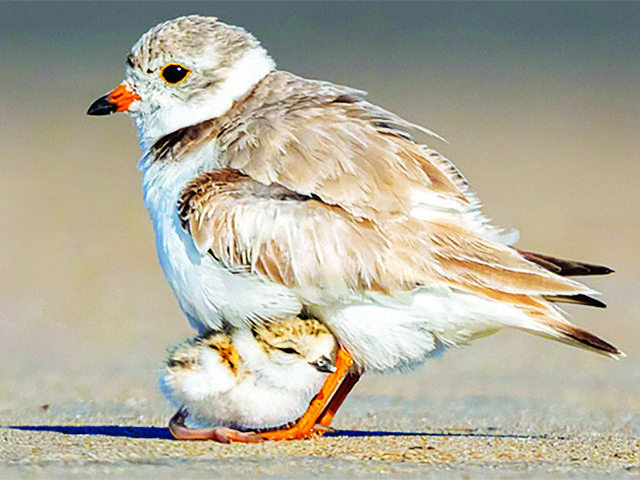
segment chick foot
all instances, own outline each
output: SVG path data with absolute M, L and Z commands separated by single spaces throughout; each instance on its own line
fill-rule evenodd
M 223 443 L 227 444 L 232 442 L 251 443 L 257 443 L 262 442 L 266 439 L 252 432 L 242 432 L 231 428 L 218 426 L 208 429 L 193 429 L 185 425 L 185 421 L 188 416 L 188 411 L 182 407 L 174 414 L 169 423 L 169 429 L 173 436 L 178 440 L 211 440 L 219 443 Z

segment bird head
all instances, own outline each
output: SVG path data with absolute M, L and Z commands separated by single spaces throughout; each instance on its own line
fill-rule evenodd
M 147 150 L 160 138 L 179 129 L 218 117 L 228 111 L 236 100 L 240 99 L 250 92 L 254 85 L 275 68 L 275 64 L 266 51 L 252 35 L 241 28 L 224 24 L 213 17 L 194 16 L 182 17 L 159 24 L 146 32 L 133 47 L 126 60 L 126 72 L 124 82 L 107 94 L 97 99 L 89 108 L 88 115 L 106 115 L 118 112 L 127 112 L 137 127 L 143 150 Z

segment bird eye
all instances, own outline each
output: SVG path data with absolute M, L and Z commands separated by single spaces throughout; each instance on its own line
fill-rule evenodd
M 175 85 L 185 80 L 192 71 L 187 68 L 178 64 L 168 64 L 162 69 L 161 74 L 164 81 L 171 85 Z
M 282 348 L 277 348 L 284 353 L 289 354 L 299 354 L 299 352 L 293 348 L 289 347 L 286 347 Z

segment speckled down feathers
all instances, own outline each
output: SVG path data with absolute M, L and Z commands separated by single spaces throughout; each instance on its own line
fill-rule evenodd
M 317 370 L 312 363 L 322 357 L 331 362 L 335 360 L 337 341 L 325 326 L 314 318 L 289 317 L 274 319 L 254 329 L 251 333 L 234 329 L 226 331 L 211 331 L 178 345 L 170 351 L 160 382 L 161 390 L 176 406 L 186 408 L 191 418 L 203 425 L 250 429 L 274 428 L 295 420 L 302 415 L 326 378 L 326 374 Z

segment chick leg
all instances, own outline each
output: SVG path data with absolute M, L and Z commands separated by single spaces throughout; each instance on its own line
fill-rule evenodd
M 184 424 L 189 412 L 183 407 L 174 414 L 169 423 L 169 428 L 173 436 L 178 440 L 212 440 L 221 443 L 241 442 L 244 443 L 258 443 L 265 440 L 253 432 L 243 432 L 225 427 L 214 427 L 210 429 L 191 429 Z
M 320 391 L 313 400 L 304 415 L 293 426 L 280 430 L 272 430 L 258 433 L 260 436 L 269 440 L 282 440 L 301 439 L 308 438 L 314 435 L 314 428 L 325 407 L 338 387 L 353 362 L 352 356 L 340 347 L 337 353 L 335 364 L 336 370 L 328 376 Z

